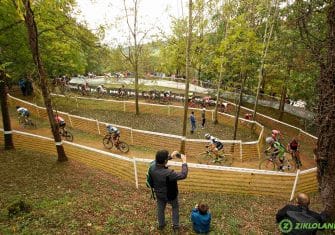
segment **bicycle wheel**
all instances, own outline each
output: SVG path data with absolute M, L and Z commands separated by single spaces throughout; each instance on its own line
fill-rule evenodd
M 129 150 L 129 145 L 127 143 L 120 141 L 117 147 L 117 149 L 124 153 L 127 153 Z
M 299 153 L 297 152 L 293 152 L 291 156 L 292 156 L 292 158 L 294 161 L 297 169 L 299 169 L 303 166 L 302 165 L 301 161 L 299 157 Z
M 113 147 L 113 143 L 112 138 L 110 135 L 106 135 L 103 139 L 103 144 L 105 148 L 110 149 Z
M 295 172 L 295 171 L 297 168 L 295 161 L 292 159 L 287 159 L 284 161 L 284 165 L 283 167 L 284 171 L 289 172 Z
M 206 151 L 207 152 L 203 152 L 199 154 L 196 158 L 198 162 L 198 163 L 203 164 L 208 164 L 210 161 L 211 157 L 210 153 Z
M 275 164 L 271 159 L 267 158 L 263 159 L 262 159 L 259 164 L 259 169 L 266 170 L 274 170 L 276 169 L 276 165 Z
M 65 131 L 63 135 L 65 137 L 65 141 L 66 140 L 70 142 L 73 142 L 73 136 L 71 132 L 67 131 Z
M 30 119 L 28 119 L 25 125 L 27 127 L 31 128 L 36 129 L 37 127 L 34 121 Z

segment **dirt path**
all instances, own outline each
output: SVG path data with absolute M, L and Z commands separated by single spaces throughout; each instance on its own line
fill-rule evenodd
M 154 159 L 155 151 L 151 150 L 145 150 L 139 147 L 135 146 L 130 146 L 130 151 L 125 154 L 115 149 L 109 150 L 105 149 L 102 143 L 102 136 L 94 135 L 78 131 L 73 129 L 68 129 L 73 133 L 74 137 L 74 142 L 82 145 L 87 146 L 104 151 L 109 152 L 128 157 L 133 157 L 150 159 Z M 12 114 L 11 118 L 12 122 L 11 123 L 13 129 L 16 130 L 30 133 L 43 136 L 52 138 L 51 132 L 47 122 L 37 123 L 38 129 L 29 129 L 21 127 L 16 120 Z M 258 159 L 254 159 L 243 162 L 236 160 L 235 159 L 232 166 L 237 167 L 250 168 L 254 169 L 258 169 L 259 161 Z M 303 156 L 303 165 L 302 170 L 311 168 L 315 166 L 314 161 L 310 160 L 310 159 Z M 197 163 L 196 157 L 191 156 L 188 158 L 188 162 Z M 0 116 L 1 124 L 2 128 L 2 120 Z
M 102 144 L 102 137 L 93 135 L 75 130 L 71 130 L 74 135 L 74 141 L 79 144 L 95 148 L 100 150 L 113 152 L 113 153 L 130 157 L 135 157 L 153 159 L 155 155 L 155 151 L 151 150 L 144 149 L 136 146 L 131 146 L 130 151 L 126 154 L 124 154 L 119 151 L 115 149 L 109 150 L 105 149 Z M 38 123 L 38 129 L 33 130 L 25 129 L 18 125 L 16 118 L 16 114 L 12 112 L 11 115 L 12 124 L 12 128 L 20 131 L 24 131 L 35 134 L 49 137 L 53 137 L 52 136 L 50 129 L 46 121 L 40 121 L 43 123 Z M 258 169 L 259 161 L 258 159 L 254 159 L 243 162 L 238 161 L 240 160 L 234 160 L 233 166 L 237 167 L 241 167 Z M 302 169 L 307 169 L 315 167 L 315 161 L 309 156 L 301 155 L 303 165 Z M 24 97 L 19 94 L 19 92 L 14 92 L 17 97 L 34 103 L 33 97 Z M 197 163 L 197 160 L 192 156 L 188 158 L 189 162 Z M 1 122 L 0 124 L 2 127 L 2 117 L 0 117 Z M 271 131 L 266 128 L 265 131 Z M 178 148 L 178 146 L 175 147 Z

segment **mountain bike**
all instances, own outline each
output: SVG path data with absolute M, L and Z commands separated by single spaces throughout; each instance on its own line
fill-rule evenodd
M 291 150 L 290 152 L 291 156 L 294 161 L 296 165 L 297 169 L 300 169 L 302 165 L 300 158 L 300 154 L 299 150 L 293 151 L 295 150 Z
M 117 138 L 115 139 L 112 134 L 109 134 L 109 133 L 105 135 L 103 139 L 103 143 L 104 147 L 108 149 L 112 149 L 114 147 L 124 153 L 127 153 L 129 150 L 129 145 L 126 143 L 122 141 L 121 141 Z
M 18 121 L 20 125 L 24 128 L 36 129 L 37 127 L 35 121 L 34 122 L 31 118 L 27 117 L 18 116 Z
M 73 142 L 73 134 L 65 128 L 59 128 L 59 132 L 60 136 L 66 140 L 66 141 Z
M 233 158 L 231 154 L 227 154 L 222 150 L 221 149 L 218 153 L 218 157 L 212 150 L 210 150 L 208 146 L 206 146 L 207 150 L 206 151 L 199 154 L 198 155 L 196 158 L 197 158 L 198 163 L 203 164 L 213 164 L 218 165 L 231 166 L 233 162 Z
M 259 164 L 259 169 L 266 170 L 280 171 L 289 172 L 294 172 L 296 169 L 297 168 L 296 163 L 293 159 L 284 155 L 284 159 L 282 164 L 282 168 L 280 168 L 281 163 L 278 158 L 277 156 L 270 155 L 270 152 L 267 152 L 266 150 L 265 155 L 266 157 L 261 160 Z

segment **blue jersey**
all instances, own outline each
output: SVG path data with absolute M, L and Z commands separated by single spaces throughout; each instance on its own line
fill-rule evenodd
M 111 126 L 113 125 L 109 125 L 106 127 L 108 132 L 111 134 L 120 134 L 120 130 L 119 132 L 118 128 Z

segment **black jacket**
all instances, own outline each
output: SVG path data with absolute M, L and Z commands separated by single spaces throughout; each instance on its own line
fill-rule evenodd
M 188 172 L 188 168 L 186 163 L 184 163 L 183 165 L 182 163 L 182 168 L 181 172 L 176 172 L 164 166 L 155 164 L 151 169 L 150 172 L 151 177 L 152 177 L 154 188 L 155 193 L 157 198 L 164 200 L 173 200 L 173 198 L 168 198 L 168 187 L 170 190 L 169 194 L 174 194 L 178 195 L 178 189 L 176 181 L 184 179 L 187 177 Z M 172 189 L 172 191 L 176 190 L 175 192 L 171 192 Z
M 289 232 L 284 234 L 297 235 L 312 235 L 316 234 L 317 230 L 305 229 L 295 229 L 296 223 L 320 223 L 321 226 L 323 222 L 324 222 L 322 217 L 319 213 L 312 211 L 307 208 L 303 206 L 297 205 L 286 205 L 286 206 L 279 210 L 276 215 L 276 219 L 277 223 L 280 223 L 283 219 L 287 219 L 291 221 L 293 226 L 292 231 Z

